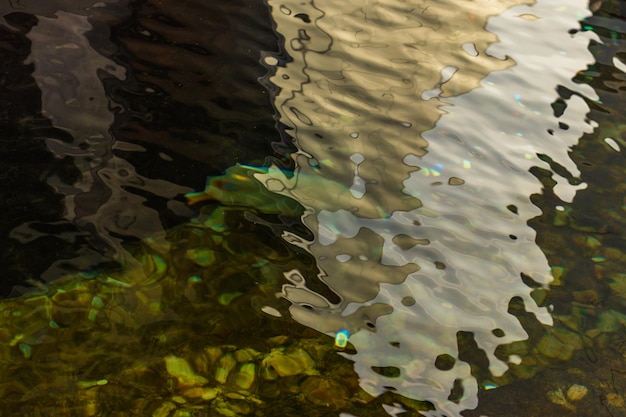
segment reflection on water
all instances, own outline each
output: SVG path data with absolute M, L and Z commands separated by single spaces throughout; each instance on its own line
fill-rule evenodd
M 115 142 L 109 131 L 114 119 L 110 103 L 101 80 L 105 75 L 125 79 L 125 69 L 97 53 L 90 45 L 84 34 L 93 28 L 86 17 L 57 10 L 53 18 L 39 17 L 38 24 L 26 35 L 31 41 L 31 54 L 27 62 L 35 65 L 33 76 L 42 93 L 42 113 L 51 120 L 54 127 L 69 133 L 72 140 L 68 141 L 54 138 L 45 138 L 45 145 L 57 159 L 71 158 L 82 175 L 74 184 L 67 184 L 57 177 L 48 178 L 48 183 L 57 193 L 64 195 L 65 219 L 83 230 L 88 230 L 104 240 L 103 245 L 117 252 L 111 256 L 122 262 L 129 263 L 131 259 L 124 259 L 121 243 L 124 236 L 145 238 L 161 229 L 158 213 L 143 204 L 146 200 L 138 191 L 171 200 L 177 195 L 192 189 L 160 180 L 147 178 L 136 173 L 134 166 L 127 161 L 112 154 L 113 149 L 142 151 L 141 147 L 120 141 Z M 12 236 L 24 244 L 41 235 L 25 224 L 13 231 Z M 173 210 L 184 211 L 183 202 L 172 201 Z M 55 277 L 60 274 L 56 271 L 47 271 Z M 91 264 L 78 265 L 84 269 Z M 69 260 L 62 260 L 63 265 Z
M 59 238 L 70 241 L 80 234 L 90 243 L 51 266 L 43 279 L 63 278 L 24 296 L 1 302 L 0 399 L 12 414 L 189 416 L 194 415 L 399 415 L 458 416 L 472 408 L 494 388 L 527 377 L 556 361 L 569 361 L 610 344 L 624 327 L 623 212 L 596 215 L 611 220 L 599 225 L 576 212 L 583 194 L 613 183 L 620 192 L 621 165 L 608 173 L 570 153 L 587 145 L 578 139 L 599 133 L 605 150 L 621 156 L 623 129 L 589 111 L 611 100 L 611 95 L 593 92 L 618 86 L 594 84 L 593 59 L 615 71 L 611 79 L 622 80 L 624 61 L 612 49 L 592 57 L 589 41 L 599 39 L 591 30 L 579 31 L 580 20 L 590 15 L 585 2 L 450 2 L 406 4 L 392 1 L 339 5 L 333 2 L 268 1 L 275 28 L 284 43 L 273 49 L 266 8 L 259 2 L 214 7 L 188 2 L 114 2 L 55 8 L 22 5 L 37 19 L 5 11 L 6 31 L 31 44 L 25 58 L 41 96 L 40 111 L 48 130 L 38 137 L 49 153 L 72 168 L 70 176 L 51 169 L 40 179 L 63 198 L 64 215 L 55 222 L 75 228 Z M 624 400 L 613 377 L 614 388 L 573 384 L 565 378 L 537 393 L 560 410 L 575 410 L 592 388 L 610 410 Z M 11 235 L 26 248 L 51 236 L 48 219 L 20 220 Z M 576 280 L 579 269 L 568 260 L 579 257 L 595 265 L 588 277 Z M 102 259 L 116 259 L 117 267 L 90 268 Z M 224 169 L 223 175 L 209 177 L 204 190 L 195 179 Z M 188 220 L 164 232 L 168 216 Z M 496 416 L 508 412 L 505 405 L 490 411 Z M 67 265 L 88 270 L 70 275 Z M 336 334 L 349 338 L 348 343 L 334 342 Z M 602 16 L 588 20 L 602 28 Z M 571 228 L 574 250 L 566 241 Z M 275 130 L 271 106 L 278 112 Z
M 217 11 L 193 1 L 171 5 L 164 3 L 112 1 L 102 2 L 23 2 L 2 5 L 3 36 L 11 45 L 4 49 L 7 64 L 12 63 L 10 78 L 18 74 L 22 79 L 2 91 L 8 107 L 7 143 L 44 153 L 50 161 L 38 156 L 39 164 L 12 166 L 10 157 L 5 158 L 14 189 L 21 189 L 28 204 L 43 200 L 35 215 L 19 198 L 5 195 L 7 217 L 3 230 L 7 247 L 21 258 L 37 258 L 32 265 L 21 259 L 18 267 L 5 267 L 12 282 L 4 288 L 34 280 L 52 281 L 67 273 L 113 263 L 132 263 L 122 243 L 144 238 L 188 219 L 195 213 L 186 206 L 183 194 L 201 187 L 207 174 L 216 174 L 237 162 L 262 164 L 266 157 L 288 167 L 290 162 L 284 155 L 291 146 L 278 139 L 268 91 L 256 80 L 268 71 L 258 63 L 260 51 L 277 49 L 277 37 L 272 30 L 267 7 L 260 2 L 248 3 L 246 13 L 230 13 L 244 5 L 234 2 Z M 41 189 L 54 191 L 54 198 L 41 193 Z
M 278 70 L 272 81 L 282 88 L 276 100 L 283 122 L 292 128 L 300 151 L 295 157 L 299 171 L 290 182 L 277 171 L 255 176 L 271 189 L 299 200 L 309 210 L 303 220 L 318 235 L 314 243 L 302 242 L 319 262 L 321 280 L 342 299 L 335 304 L 307 289 L 304 276 L 288 275 L 283 295 L 292 302 L 292 318 L 329 335 L 346 327 L 357 352 L 353 357 L 363 389 L 376 396 L 388 390 L 436 404 L 434 415 L 453 414 L 476 406 L 477 385 L 468 363 L 459 360 L 457 333 L 470 331 L 478 347 L 486 353 L 491 373 L 498 377 L 508 365 L 494 355 L 496 346 L 527 338 L 518 320 L 507 311 L 512 298 L 519 296 L 542 323 L 552 324 L 546 309 L 538 308 L 521 276 L 545 286 L 551 279 L 549 266 L 526 222 L 540 213 L 527 196 L 540 191 L 541 185 L 528 169 L 537 165 L 551 168 L 539 158 L 547 154 L 574 179 L 578 174 L 566 151 L 591 126 L 584 120 L 589 108 L 577 94 L 567 100 L 566 111 L 555 120 L 551 105 L 559 99 L 557 86 L 593 98 L 596 94 L 587 86 L 576 86 L 570 79 L 590 61 L 588 33 L 569 34 L 586 13 L 584 1 L 559 8 L 553 1 L 496 10 L 481 10 L 482 21 L 472 3 L 405 6 L 391 2 L 338 7 L 324 4 L 271 3 L 278 30 L 286 36 L 286 48 L 295 61 Z M 577 187 L 563 180 L 555 190 L 571 201 Z M 399 376 L 389 377 L 374 367 L 399 368 Z M 452 358 L 452 365 L 443 369 L 436 364 L 441 355 Z M 488 21 L 485 33 L 486 11 L 501 15 Z M 507 360 L 516 363 L 522 359 L 514 355 Z

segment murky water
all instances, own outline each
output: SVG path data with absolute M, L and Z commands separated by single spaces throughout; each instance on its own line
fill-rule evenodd
M 9 214 L 3 223 L 5 292 L 15 297 L 2 301 L 2 402 L 9 415 L 143 415 L 150 416 L 375 415 L 621 415 L 624 398 L 624 257 L 623 84 L 626 79 L 622 4 L 608 1 L 466 2 L 298 2 L 270 0 L 214 6 L 199 1 L 7 4 L 3 10 L 4 106 L 3 204 Z

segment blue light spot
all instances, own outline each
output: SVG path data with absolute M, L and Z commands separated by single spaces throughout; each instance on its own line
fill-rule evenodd
M 342 329 L 337 332 L 335 338 L 335 346 L 342 349 L 346 347 L 349 339 L 350 334 L 348 330 Z

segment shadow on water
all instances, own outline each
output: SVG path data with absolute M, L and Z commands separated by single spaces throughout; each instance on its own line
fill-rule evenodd
M 536 4 L 456 2 L 407 6 L 392 2 L 352 5 L 268 1 L 271 13 L 260 1 L 207 6 L 202 2 L 86 2 L 3 11 L 2 143 L 7 216 L 1 233 L 10 248 L 3 254 L 8 288 L 29 282 L 37 288 L 0 304 L 0 415 L 141 416 L 345 416 L 614 415 L 623 414 L 625 325 L 623 257 L 623 86 L 626 70 L 620 2 L 594 2 L 592 18 L 581 1 L 563 8 L 545 0 Z M 349 333 L 346 346 L 332 338 Z

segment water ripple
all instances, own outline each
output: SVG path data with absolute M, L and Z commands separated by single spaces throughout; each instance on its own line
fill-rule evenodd
M 293 61 L 278 69 L 272 80 L 281 90 L 275 100 L 282 122 L 291 128 L 300 151 L 294 156 L 298 173 L 289 180 L 277 168 L 255 177 L 309 208 L 302 221 L 318 236 L 313 243 L 300 242 L 318 259 L 319 276 L 342 300 L 335 304 L 299 285 L 284 285 L 284 297 L 292 302 L 291 315 L 301 323 L 333 336 L 339 329 L 348 329 L 357 352 L 353 357 L 363 389 L 378 396 L 388 390 L 436 405 L 430 416 L 455 415 L 477 405 L 478 384 L 467 362 L 460 359 L 458 335 L 468 331 L 488 359 L 490 372 L 497 377 L 508 369 L 507 361 L 495 356 L 496 346 L 528 338 L 525 330 L 509 310 L 510 301 L 519 297 L 544 325 L 553 323 L 546 308 L 537 306 L 523 277 L 541 287 L 551 282 L 550 268 L 527 221 L 542 212 L 530 202 L 530 195 L 541 192 L 541 183 L 528 171 L 536 166 L 561 172 L 555 192 L 566 202 L 585 186 L 567 151 L 593 125 L 585 119 L 589 109 L 585 100 L 597 97 L 591 88 L 571 80 L 593 58 L 586 48 L 594 35 L 572 31 L 589 12 L 584 1 L 566 5 L 546 0 L 531 6 L 508 4 L 487 5 L 462 2 L 415 5 L 412 9 L 392 1 L 340 6 L 323 2 L 273 4 L 273 17 Z M 379 370 L 389 366 L 399 370 L 400 376 L 389 376 Z M 555 115 L 552 104 L 565 100 L 565 111 Z M 454 359 L 445 369 L 437 365 L 442 355 Z M 306 15 L 311 23 L 294 18 L 294 14 Z M 566 99 L 558 92 L 569 91 Z

